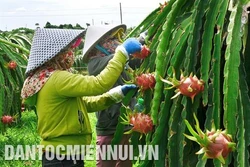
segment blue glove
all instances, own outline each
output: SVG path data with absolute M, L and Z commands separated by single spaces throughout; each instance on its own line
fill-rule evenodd
M 142 47 L 141 43 L 135 38 L 128 38 L 127 41 L 126 39 L 122 45 L 125 49 L 127 51 L 128 55 L 138 52 L 140 52 Z
M 121 88 L 123 95 L 126 96 L 126 95 L 130 90 L 137 89 L 138 91 L 138 87 L 134 84 L 124 84 L 126 85 L 122 85 Z
M 118 46 L 116 49 L 116 51 L 121 51 L 123 53 L 127 60 L 129 60 L 130 56 L 128 55 L 138 52 L 140 52 L 142 47 L 141 43 L 135 38 L 128 38 L 123 44 Z

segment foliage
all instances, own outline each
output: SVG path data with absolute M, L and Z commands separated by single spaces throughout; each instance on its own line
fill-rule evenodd
M 21 105 L 22 101 L 20 95 L 21 90 L 24 80 L 24 74 L 27 63 L 27 58 L 31 44 L 31 34 L 29 33 L 27 35 L 18 31 L 13 31 L 14 33 L 10 32 L 10 33 L 5 32 L 0 34 L 0 82 L 1 86 L 0 91 L 0 118 L 4 115 L 9 115 L 14 116 L 18 122 L 21 110 Z M 2 123 L 0 123 L 0 131 L 2 128 Z M 11 67 L 11 63 L 15 65 Z
M 11 31 L 6 31 L 1 33 L 6 36 L 10 36 L 12 35 L 16 36 L 17 34 L 23 36 L 27 36 L 29 39 L 30 42 L 32 38 L 34 33 L 34 30 L 27 28 L 16 28 L 18 29 L 14 29 Z M 21 36 L 20 38 L 22 38 Z
M 38 161 L 36 162 L 31 160 L 23 161 L 20 160 L 16 161 L 4 161 L 5 147 L 5 145 L 13 145 L 11 146 L 15 147 L 18 145 L 35 145 L 39 144 L 40 140 L 40 138 L 37 133 L 37 117 L 34 111 L 26 111 L 22 113 L 22 115 L 21 119 L 19 123 L 10 127 L 4 132 L 0 133 L 0 157 L 1 161 L 0 162 L 0 166 L 40 166 L 40 162 Z
M 236 151 L 227 157 L 224 167 L 231 166 L 244 166 L 249 167 L 250 123 L 250 102 L 249 98 L 250 94 L 249 90 L 250 84 L 250 60 L 249 53 L 250 43 L 249 39 L 248 16 L 249 5 L 248 1 L 242 0 L 229 1 L 227 0 L 195 0 L 170 0 L 153 11 L 136 27 L 126 37 L 132 37 L 147 30 L 146 44 L 150 47 L 151 55 L 146 58 L 140 68 L 141 71 L 154 72 L 156 75 L 156 84 L 153 91 L 148 91 L 141 95 L 144 98 L 146 106 L 146 113 L 150 113 L 154 121 L 155 128 L 153 133 L 146 134 L 144 141 L 139 141 L 143 144 L 159 145 L 159 152 L 160 158 L 157 160 L 149 160 L 141 161 L 139 166 L 154 166 L 161 167 L 166 166 L 170 167 L 183 166 L 212 166 L 221 167 L 222 164 L 218 161 L 213 159 L 205 160 L 195 154 L 200 148 L 197 144 L 185 138 L 183 134 L 189 134 L 184 121 L 188 120 L 193 127 L 195 122 L 192 116 L 195 112 L 200 123 L 202 130 L 210 130 L 214 122 L 216 129 L 224 129 L 227 133 L 231 135 L 233 140 L 236 144 Z M 204 91 L 200 94 L 196 95 L 193 101 L 189 98 L 181 95 L 174 99 L 170 99 L 174 96 L 174 89 L 164 89 L 172 85 L 162 82 L 161 78 L 169 79 L 175 75 L 179 79 L 182 71 L 185 77 L 191 73 L 204 80 Z M 131 138 L 132 143 L 138 143 L 138 138 Z
M 78 23 L 74 26 L 71 25 L 73 24 L 60 24 L 59 26 L 55 25 L 53 25 L 49 22 L 48 21 L 44 27 L 45 28 L 52 28 L 67 29 L 86 29 L 84 28 L 79 24 Z
M 13 125 L 4 132 L 0 133 L 0 166 L 9 166 L 26 167 L 30 166 L 35 167 L 40 167 L 42 162 L 38 159 L 34 161 L 35 160 L 24 160 L 26 161 L 18 160 L 13 161 L 5 160 L 4 159 L 4 155 L 5 145 L 11 145 L 15 147 L 15 146 L 20 145 L 27 145 L 31 146 L 32 145 L 38 145 L 40 142 L 40 138 L 37 132 L 37 117 L 34 111 L 31 111 L 27 110 L 23 112 L 22 111 L 22 115 L 21 120 L 19 124 Z M 95 146 L 96 140 L 96 135 L 95 131 L 96 119 L 95 113 L 89 113 L 90 123 L 93 130 L 93 136 L 91 144 Z M 93 161 L 85 161 L 85 166 L 91 167 L 95 167 L 96 162 L 95 160 Z

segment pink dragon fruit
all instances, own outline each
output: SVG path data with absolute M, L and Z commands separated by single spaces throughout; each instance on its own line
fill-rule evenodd
M 195 120 L 196 124 L 195 126 L 197 133 L 195 131 L 192 127 L 187 120 L 185 120 L 185 124 L 186 124 L 189 131 L 192 135 L 192 136 L 184 134 L 187 138 L 198 143 L 201 147 L 201 149 L 195 154 L 204 154 L 203 158 L 206 159 L 206 158 L 215 159 L 219 159 L 221 163 L 225 164 L 225 159 L 229 154 L 231 152 L 235 150 L 236 143 L 232 142 L 232 138 L 231 135 L 227 134 L 225 129 L 224 131 L 220 130 L 215 130 L 215 126 L 213 124 L 213 127 L 211 131 L 206 130 L 206 133 L 203 133 L 199 126 L 198 118 L 194 115 Z
M 133 128 L 129 131 L 124 133 L 126 134 L 130 134 L 134 131 L 139 132 L 141 134 L 141 138 L 143 134 L 146 134 L 153 130 L 153 122 L 149 114 L 144 114 L 146 113 L 132 111 L 129 107 L 126 107 L 126 111 L 127 111 L 126 115 L 121 115 L 120 117 L 123 121 L 122 123 L 126 125 L 131 125 L 132 127 Z
M 170 87 L 165 89 L 177 88 L 176 91 L 177 92 L 172 98 L 172 99 L 176 97 L 181 94 L 183 95 L 191 98 L 193 103 L 193 101 L 195 96 L 204 90 L 204 83 L 203 81 L 198 79 L 196 75 L 193 76 L 191 73 L 188 77 L 184 77 L 183 74 L 181 74 L 180 79 L 180 81 L 175 78 L 175 73 L 173 78 L 169 78 L 169 80 L 168 80 L 161 78 L 162 81 L 173 86 Z
M 135 82 L 137 86 L 138 85 L 142 91 L 144 91 L 148 89 L 153 89 L 156 83 L 155 76 L 151 73 L 144 73 L 140 75 L 135 78 Z

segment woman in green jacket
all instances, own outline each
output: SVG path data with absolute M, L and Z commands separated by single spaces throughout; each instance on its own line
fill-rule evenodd
M 109 90 L 116 81 L 122 72 L 130 54 L 141 50 L 141 44 L 135 39 L 128 39 L 121 45 L 117 47 L 115 55 L 104 70 L 97 76 L 85 76 L 78 74 L 74 74 L 69 71 L 74 62 L 74 49 L 81 43 L 81 38 L 84 34 L 83 30 L 47 29 L 42 29 L 38 28 L 34 35 L 26 72 L 27 77 L 24 83 L 21 95 L 28 103 L 36 106 L 38 118 L 38 132 L 41 137 L 41 146 L 44 152 L 42 159 L 43 166 L 83 166 L 84 146 L 89 145 L 91 141 L 92 133 L 87 113 L 102 110 L 116 103 L 121 101 L 125 94 L 131 89 L 135 89 L 134 85 L 119 86 Z

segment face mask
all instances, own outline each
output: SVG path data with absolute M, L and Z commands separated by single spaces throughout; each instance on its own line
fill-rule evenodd
M 96 45 L 96 48 L 103 54 L 107 56 L 107 55 L 114 54 L 115 52 L 115 50 L 120 43 L 117 39 L 113 38 L 109 38 L 105 40 L 100 43 L 101 44 Z

